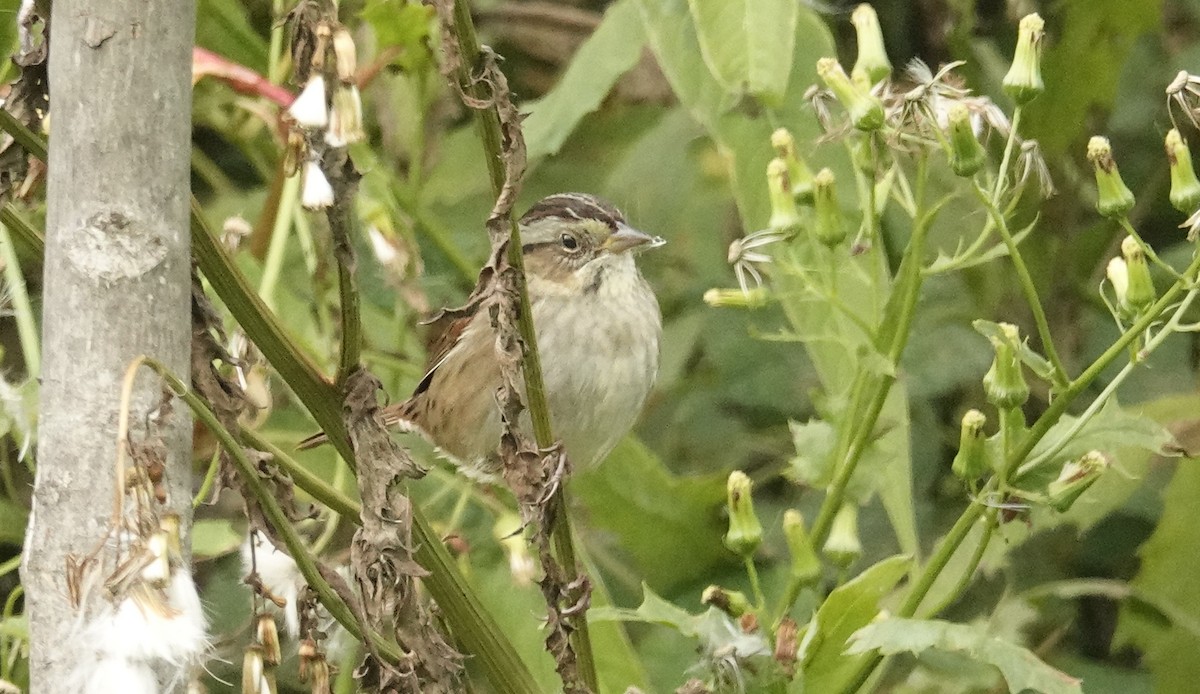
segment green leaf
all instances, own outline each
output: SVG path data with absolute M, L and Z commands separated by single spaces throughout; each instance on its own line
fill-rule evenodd
M 911 566 L 911 558 L 905 555 L 897 555 L 876 563 L 851 580 L 830 593 L 806 629 L 818 629 L 804 662 L 804 692 L 830 692 L 843 691 L 856 670 L 860 658 L 847 658 L 844 654 L 847 641 L 855 632 L 875 619 L 880 612 L 879 601 L 897 585 Z
M 433 7 L 403 0 L 373 0 L 366 4 L 358 15 L 370 25 L 376 36 L 379 51 L 390 49 L 399 49 L 390 63 L 411 71 L 419 71 L 428 63 L 431 57 L 428 41 L 435 11 Z
M 753 94 L 766 97 L 768 101 L 778 101 L 783 97 L 791 70 L 799 4 L 790 0 L 687 0 L 697 30 L 701 55 L 712 74 L 728 92 L 736 94 L 748 89 Z
M 865 626 L 853 635 L 848 654 L 863 654 L 877 649 L 883 656 L 906 652 L 916 655 L 933 648 L 966 654 L 973 658 L 997 667 L 1013 693 L 1030 690 L 1044 694 L 1082 694 L 1081 682 L 1046 664 L 1029 650 L 992 636 L 981 626 L 956 624 L 939 620 L 925 620 L 893 618 Z
M 1087 422 L 1050 459 L 1040 462 L 1035 470 L 1021 473 L 1021 486 L 1027 489 L 1038 487 L 1056 477 L 1059 471 L 1060 463 L 1077 458 L 1090 451 L 1097 450 L 1112 456 L 1119 450 L 1140 450 L 1158 453 L 1173 440 L 1171 434 L 1160 424 L 1149 417 L 1119 406 L 1114 396 Z M 1079 418 L 1067 415 L 1062 417 L 1042 439 L 1030 454 L 1030 460 L 1034 460 L 1057 448 L 1078 422 Z M 1122 460 L 1118 459 L 1114 462 L 1120 467 Z
M 1200 527 L 1196 519 L 1196 499 L 1200 497 L 1200 467 L 1194 459 L 1180 463 L 1164 495 L 1164 510 L 1157 529 L 1140 551 L 1141 567 L 1131 584 L 1133 590 L 1155 604 L 1178 606 L 1184 618 L 1200 622 Z M 1144 654 L 1155 684 L 1156 692 L 1192 692 L 1200 676 L 1200 660 L 1194 656 L 1200 649 L 1200 636 L 1181 625 L 1179 617 L 1171 624 L 1165 624 L 1159 616 L 1137 609 L 1137 605 L 1125 604 L 1122 608 L 1116 639 L 1118 643 L 1136 645 Z
M 222 55 L 235 62 L 265 75 L 268 61 L 268 46 L 262 36 L 251 26 L 246 5 L 236 0 L 200 0 L 197 7 L 196 44 Z
M 1091 113 L 1111 106 L 1130 50 L 1138 37 L 1159 27 L 1161 22 L 1161 0 L 1130 2 L 1126 0 L 1067 0 L 1047 28 L 1048 37 L 1042 71 L 1045 81 L 1045 92 L 1029 106 L 1030 135 L 1039 141 L 1048 158 L 1058 156 L 1072 143 L 1078 140 L 1092 121 L 1087 116 Z
M 542 98 L 522 107 L 529 114 L 523 125 L 528 156 L 531 160 L 556 153 L 584 116 L 596 110 L 620 77 L 639 62 L 645 42 L 645 37 L 635 0 L 619 0 L 607 8 L 603 19 L 592 35 L 580 46 L 556 86 Z
M 719 541 L 725 530 L 720 514 L 725 498 L 725 480 L 721 474 L 688 479 L 671 474 L 651 451 L 633 437 L 626 437 L 601 465 L 581 472 L 571 483 L 587 508 L 591 527 L 604 533 L 589 539 L 589 544 L 612 545 L 630 556 L 643 580 L 665 591 L 676 585 L 692 581 L 715 565 L 728 561 L 729 555 Z
M 1029 347 L 1027 337 L 1014 346 L 1017 350 L 1017 356 L 1028 368 L 1045 381 L 1053 381 L 1053 367 L 1047 359 Z M 1001 330 L 999 324 L 991 321 L 979 319 L 972 322 L 975 330 L 992 341 L 1004 342 L 1008 340 Z
M 193 557 L 198 560 L 212 559 L 237 550 L 240 546 L 245 534 L 234 528 L 233 524 L 227 519 L 216 518 L 199 520 L 193 525 L 191 533 Z

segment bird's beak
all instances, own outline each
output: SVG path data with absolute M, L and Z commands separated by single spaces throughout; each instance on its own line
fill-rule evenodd
M 612 253 L 622 253 L 630 250 L 654 248 L 664 245 L 666 241 L 660 237 L 650 235 L 622 224 L 603 243 L 604 248 Z

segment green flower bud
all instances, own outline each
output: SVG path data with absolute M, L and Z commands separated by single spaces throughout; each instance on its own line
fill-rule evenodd
M 801 585 L 808 585 L 813 583 L 821 576 L 821 564 L 812 547 L 810 539 L 807 533 L 802 515 L 796 510 L 790 509 L 784 512 L 782 526 L 791 558 L 790 572 L 793 579 Z
M 1165 140 L 1165 148 L 1170 168 L 1171 184 L 1169 198 L 1173 206 L 1179 211 L 1190 214 L 1200 208 L 1200 182 L 1195 173 L 1189 148 L 1177 129 L 1168 130 Z
M 976 137 L 972 126 L 970 114 L 966 106 L 960 103 L 955 103 L 948 112 L 950 148 L 949 159 L 952 170 L 959 176 L 968 177 L 974 175 L 983 165 L 987 157 L 986 152 Z
M 1128 281 L 1126 293 L 1126 305 L 1132 312 L 1137 312 L 1149 306 L 1156 299 L 1156 294 L 1145 253 L 1141 245 L 1137 239 L 1128 235 L 1121 243 L 1121 251 L 1127 269 Z
M 852 82 L 838 61 L 833 58 L 821 58 L 817 64 L 817 71 L 822 80 L 848 112 L 851 124 L 856 128 L 867 131 L 880 129 L 884 123 L 885 115 L 882 102 L 860 83 Z
M 993 362 L 983 381 L 988 401 L 999 408 L 1008 409 L 1020 407 L 1028 399 L 1029 391 L 1018 355 L 1020 340 L 1019 330 L 1016 326 L 1001 322 L 999 326 L 1003 334 L 1003 338 L 992 338 L 995 354 Z
M 772 212 L 768 224 L 771 229 L 788 234 L 798 231 L 801 225 L 801 221 L 789 179 L 788 166 L 784 160 L 777 157 L 770 161 L 767 168 L 767 178 Z
M 837 513 L 832 524 L 829 536 L 822 550 L 827 559 L 836 566 L 843 569 L 848 567 L 862 555 L 862 548 L 858 533 L 857 523 L 858 519 L 858 506 L 851 501 L 843 504 Z
M 754 510 L 752 498 L 752 481 L 742 471 L 734 471 L 729 476 L 727 486 L 727 508 L 729 516 L 729 528 L 724 540 L 725 546 L 731 551 L 745 558 L 750 557 L 762 542 L 762 528 Z
M 868 84 L 874 84 L 888 77 L 892 71 L 892 66 L 888 58 L 878 17 L 872 6 L 864 2 L 857 6 L 850 17 L 856 31 L 857 47 L 857 59 L 852 70 L 852 76 L 865 79 Z
M 1111 145 L 1108 139 L 1100 136 L 1095 136 L 1090 139 L 1087 149 L 1087 159 L 1092 163 L 1094 168 L 1098 194 L 1097 209 L 1102 215 L 1112 218 L 1124 217 L 1133 207 L 1135 203 L 1134 195 L 1124 183 L 1112 154 Z
M 771 142 L 777 153 L 777 157 L 784 160 L 787 165 L 788 177 L 791 187 L 792 195 L 798 203 L 807 204 L 812 203 L 812 172 L 804 161 L 798 156 L 793 135 L 785 128 L 779 128 L 772 134 Z
M 748 598 L 743 593 L 726 589 L 716 585 L 710 585 L 704 590 L 701 600 L 702 604 L 713 606 L 727 615 L 736 619 L 754 609 Z
M 1026 15 L 1020 22 L 1018 40 L 1013 62 L 1003 81 L 1003 88 L 1018 105 L 1023 105 L 1031 101 L 1044 91 L 1044 83 L 1042 79 L 1040 66 L 1042 42 L 1044 35 L 1044 21 L 1037 13 Z
M 1100 451 L 1090 451 L 1076 461 L 1070 461 L 1064 465 L 1057 479 L 1047 485 L 1047 494 L 1049 505 L 1057 511 L 1066 512 L 1084 491 L 1093 484 L 1108 467 L 1108 461 Z
M 833 172 L 828 168 L 823 168 L 813 178 L 814 206 L 816 215 L 815 234 L 818 241 L 829 248 L 837 246 L 847 235 L 836 193 L 836 181 Z
M 983 429 L 986 423 L 986 416 L 978 410 L 972 408 L 962 417 L 960 432 L 960 446 L 952 464 L 952 472 L 962 480 L 972 482 L 987 472 L 990 467 L 987 460 L 985 446 L 986 442 Z
M 755 287 L 744 291 L 737 289 L 726 289 L 714 288 L 707 290 L 703 296 L 703 301 L 710 306 L 716 308 L 737 308 L 756 309 L 765 306 L 768 302 L 768 293 L 763 287 Z

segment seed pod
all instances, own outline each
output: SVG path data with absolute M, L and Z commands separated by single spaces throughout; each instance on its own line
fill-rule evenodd
M 821 576 L 821 564 L 814 551 L 809 537 L 807 533 L 802 515 L 796 510 L 790 509 L 784 512 L 782 524 L 785 538 L 791 559 L 790 569 L 791 577 L 801 585 L 811 585 Z
M 791 192 L 797 203 L 808 204 L 812 202 L 812 172 L 804 161 L 797 153 L 794 137 L 786 128 L 779 128 L 772 134 L 771 142 L 776 151 L 777 157 L 784 160 L 787 165 L 788 178 L 791 185 Z
M 847 234 L 836 192 L 836 182 L 833 172 L 827 168 L 822 168 L 813 179 L 814 201 L 814 206 L 816 217 L 814 232 L 818 241 L 827 247 L 832 248 L 836 246 L 845 239 Z
M 949 158 L 952 170 L 959 176 L 968 177 L 974 175 L 983 165 L 987 157 L 986 152 L 976 137 L 968 109 L 962 103 L 957 103 L 950 107 L 948 115 L 948 125 L 950 145 Z
M 1156 294 L 1144 250 L 1136 238 L 1128 236 L 1121 242 L 1121 250 L 1127 270 L 1128 280 L 1126 295 L 1126 307 L 1133 312 L 1137 312 L 1147 307 L 1155 301 Z
M 743 593 L 726 589 L 716 585 L 711 585 L 703 591 L 701 600 L 702 604 L 715 607 L 729 616 L 736 619 L 752 610 L 752 606 L 749 600 Z
M 788 165 L 784 159 L 777 157 L 769 162 L 767 169 L 767 177 L 771 207 L 771 215 L 768 225 L 771 229 L 787 234 L 795 233 L 800 229 L 801 221 L 789 178 Z

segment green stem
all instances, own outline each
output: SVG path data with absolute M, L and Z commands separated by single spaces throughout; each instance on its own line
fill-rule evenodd
M 1015 106 L 1009 132 L 1001 162 L 990 198 L 998 207 L 998 201 L 1003 193 L 1007 180 L 1008 171 L 1012 160 L 1012 156 L 1018 136 L 1019 126 L 1022 114 L 1022 106 Z
M 211 459 L 204 478 L 199 489 L 192 499 L 192 508 L 195 509 L 199 507 L 210 494 L 218 472 L 220 467 L 221 455 L 219 448 L 213 455 Z
M 990 218 L 997 229 L 1008 251 L 1018 278 L 1019 283 L 1031 310 L 1043 348 L 1054 369 L 1054 380 L 1056 388 L 1064 386 L 1068 380 L 1067 372 L 1055 348 L 1048 321 L 1034 282 L 1004 217 L 994 199 L 988 197 L 986 192 L 975 182 L 971 187 L 988 212 Z
M 208 228 L 194 195 L 191 200 L 191 225 L 193 254 L 203 273 L 235 319 L 320 425 L 343 460 L 353 467 L 355 458 L 340 415 L 341 399 L 331 383 L 322 378 L 310 359 L 287 337 L 273 314 L 269 312 Z M 472 591 L 439 537 L 432 529 L 417 506 L 412 508 L 414 559 L 431 574 L 422 580 L 454 630 L 460 644 L 476 659 L 488 680 L 499 692 L 517 694 L 538 692 L 537 684 L 509 640 Z M 12 133 L 4 117 L 6 113 L 0 110 L 0 128 Z M 46 149 L 39 139 L 31 135 L 39 145 L 40 157 L 44 158 Z M 359 518 L 356 510 L 351 517 Z
M 44 138 L 30 130 L 6 110 L 0 108 L 0 128 L 14 138 L 14 140 L 32 156 L 45 162 L 47 158 L 48 149 Z
M 243 447 L 221 423 L 201 398 L 193 392 L 164 365 L 150 358 L 140 357 L 142 363 L 155 372 L 165 381 L 175 395 L 183 400 L 194 414 L 219 441 L 231 458 L 248 488 L 260 505 L 265 517 L 284 542 L 288 552 L 307 583 L 318 595 L 321 602 L 333 617 L 356 639 L 368 638 L 381 655 L 396 665 L 403 661 L 405 654 L 397 644 L 372 632 L 365 633 L 349 607 L 321 575 L 316 563 L 272 492 L 264 483 L 255 466 L 246 455 Z
M 515 272 L 519 305 L 518 315 L 520 335 L 524 346 L 522 369 L 528 407 L 537 444 L 542 448 L 550 448 L 554 442 L 524 269 L 519 227 L 510 217 L 509 224 L 508 261 Z M 471 69 L 479 63 L 481 53 L 468 3 L 464 0 L 454 0 L 452 29 L 458 41 L 460 56 L 457 79 L 464 91 L 477 99 L 488 98 L 485 87 L 472 78 Z M 505 157 L 499 114 L 494 106 L 475 111 L 494 194 L 499 197 L 506 183 Z M 577 560 L 567 512 L 566 485 L 559 485 L 552 500 L 551 533 L 558 560 L 569 574 L 578 574 L 582 569 Z M 582 614 L 575 620 L 571 640 L 584 683 L 592 692 L 599 690 L 586 614 Z
M 17 555 L 1 563 L 0 564 L 0 577 L 3 577 L 19 568 L 22 556 L 18 553 Z
M 996 519 L 996 509 L 990 509 L 984 519 L 984 527 L 982 535 L 963 572 L 956 584 L 935 607 L 931 608 L 923 617 L 931 618 L 939 614 L 956 601 L 969 585 L 985 553 L 997 524 Z
M 288 239 L 300 190 L 300 175 L 295 175 L 286 179 L 283 184 L 272 228 L 270 241 L 264 264 L 258 292 L 266 305 L 273 312 L 276 308 L 274 294 L 282 269 Z
M 752 556 L 746 555 L 743 559 L 746 572 L 750 582 L 755 601 L 755 611 L 761 614 L 765 613 L 766 605 L 766 600 L 761 585 L 760 579 L 755 565 Z
M 981 492 L 980 498 L 987 498 L 990 493 L 996 491 L 999 479 L 1009 479 L 1045 435 L 1058 421 L 1077 397 L 1143 333 L 1147 330 L 1178 297 L 1185 287 L 1193 285 L 1200 270 L 1200 253 L 1197 253 L 1183 274 L 1183 279 L 1174 283 L 1149 309 L 1055 399 L 1030 430 L 1022 442 L 1009 456 L 1000 472 L 990 480 Z M 974 522 L 983 515 L 986 507 L 979 503 L 971 503 L 959 518 L 921 572 L 897 613 L 901 617 L 912 617 L 935 581 L 965 538 Z M 878 655 L 863 661 L 846 691 L 857 691 L 869 678 L 883 658 Z M 1200 291 L 1200 288 L 1191 288 L 1186 299 L 1178 307 L 1172 321 L 1177 324 L 1186 308 Z M 1165 329 L 1156 338 L 1164 338 Z
M 20 345 L 25 364 L 26 375 L 33 380 L 40 376 L 40 345 L 38 328 L 11 235 L 7 226 L 0 222 L 0 259 L 4 264 L 4 274 L 15 317 Z
M 45 242 L 42 234 L 31 226 L 16 210 L 11 203 L 6 203 L 0 209 L 0 224 L 4 224 L 8 228 L 14 239 L 22 244 L 27 252 L 40 258 L 44 253 Z
M 355 523 L 361 523 L 360 515 L 361 511 L 359 503 L 328 483 L 305 467 L 280 448 L 254 430 L 242 428 L 240 434 L 252 447 L 271 454 L 274 463 L 290 475 L 294 484 L 330 510 Z
M 821 547 L 827 538 L 837 511 L 841 506 L 846 489 L 859 462 L 870 442 L 879 416 L 895 381 L 895 375 L 886 374 L 863 382 L 871 384 L 860 392 L 867 393 L 864 407 L 858 407 L 859 397 L 854 398 L 855 405 L 845 415 L 855 428 L 845 453 L 839 456 L 837 471 L 818 512 L 811 535 L 814 547 Z M 921 265 L 925 239 L 936 212 L 931 211 L 919 216 L 897 273 L 896 284 L 885 311 L 875 342 L 875 348 L 886 356 L 890 364 L 897 364 L 907 342 L 923 277 Z M 859 379 L 868 377 L 860 373 Z

